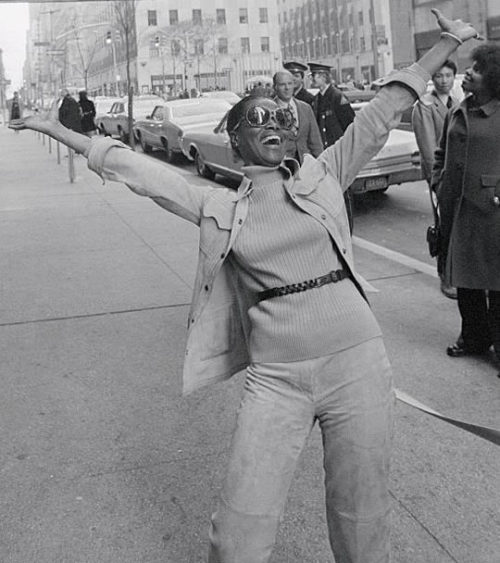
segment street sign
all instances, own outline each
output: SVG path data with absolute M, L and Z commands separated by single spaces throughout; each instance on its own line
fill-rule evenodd
M 65 50 L 61 49 L 53 49 L 51 50 L 47 50 L 46 53 L 47 55 L 60 56 L 64 55 L 65 54 Z
M 38 47 L 45 46 L 49 46 L 50 44 L 50 42 L 44 41 L 35 41 L 34 44 L 34 46 Z

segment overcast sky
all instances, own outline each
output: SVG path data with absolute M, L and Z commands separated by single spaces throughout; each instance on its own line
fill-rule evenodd
M 7 88 L 8 96 L 15 90 L 19 89 L 22 84 L 22 71 L 25 58 L 25 51 L 26 31 L 28 28 L 28 4 L 22 3 L 11 3 L 0 1 L 0 47 L 3 51 L 3 60 L 6 74 L 6 78 L 11 80 L 12 84 Z

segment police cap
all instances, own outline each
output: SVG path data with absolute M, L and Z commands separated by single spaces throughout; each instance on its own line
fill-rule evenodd
M 295 61 L 290 61 L 283 64 L 283 67 L 287 70 L 292 73 L 300 72 L 303 76 L 306 71 L 308 71 L 308 66 L 305 64 Z
M 324 64 L 312 62 L 310 62 L 309 64 L 308 62 L 309 68 L 312 74 L 317 73 L 324 73 L 329 75 L 331 72 L 332 67 L 329 66 Z

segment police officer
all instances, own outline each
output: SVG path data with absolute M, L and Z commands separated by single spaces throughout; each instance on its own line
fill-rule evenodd
M 319 89 L 318 93 L 315 97 L 313 104 L 313 108 L 315 112 L 325 148 L 333 144 L 341 137 L 348 126 L 354 119 L 355 113 L 346 97 L 331 82 L 330 67 L 319 63 L 308 63 L 310 68 L 313 80 L 313 86 Z
M 302 63 L 294 61 L 283 63 L 283 67 L 292 74 L 294 83 L 294 98 L 307 103 L 312 106 L 314 98 L 314 95 L 309 92 L 304 86 L 304 75 L 308 70 L 308 66 Z
M 313 78 L 313 87 L 317 87 L 320 90 L 314 98 L 313 107 L 319 127 L 324 149 L 332 145 L 342 136 L 349 125 L 354 119 L 355 113 L 346 97 L 331 82 L 331 67 L 317 63 L 309 63 L 309 67 Z M 344 198 L 349 219 L 349 223 L 352 233 L 353 225 L 352 194 L 350 188 L 344 192 Z

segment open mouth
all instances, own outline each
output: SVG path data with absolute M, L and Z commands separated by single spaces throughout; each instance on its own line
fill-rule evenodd
M 281 138 L 277 135 L 270 135 L 265 138 L 262 142 L 264 145 L 269 146 L 269 145 L 274 146 L 279 146 L 281 143 Z

